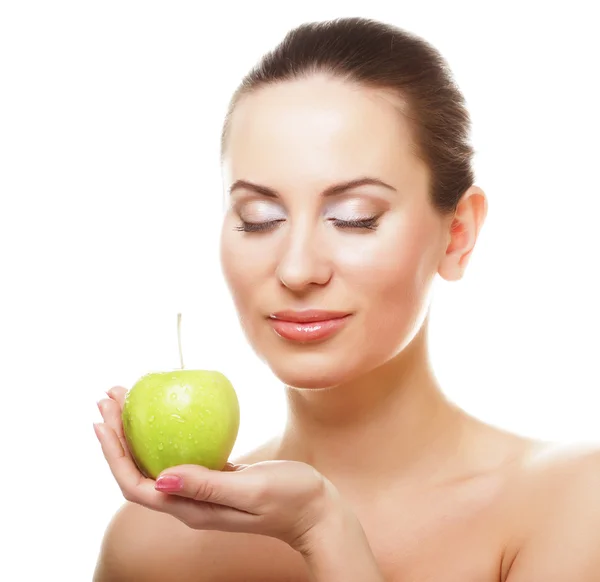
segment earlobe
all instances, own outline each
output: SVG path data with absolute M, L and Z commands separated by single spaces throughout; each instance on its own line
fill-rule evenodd
M 447 281 L 457 281 L 461 279 L 463 275 L 465 266 L 461 261 L 457 259 L 455 253 L 450 255 L 446 255 L 442 260 L 438 272 L 441 277 Z

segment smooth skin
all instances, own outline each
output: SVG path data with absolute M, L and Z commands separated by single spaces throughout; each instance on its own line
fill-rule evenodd
M 475 185 L 466 191 L 452 217 L 438 215 L 428 197 L 429 169 L 416 154 L 400 100 L 385 92 L 318 75 L 261 89 L 243 98 L 234 111 L 223 169 L 228 198 L 221 239 L 221 264 L 245 333 L 254 349 L 286 387 L 289 420 L 283 433 L 219 473 L 188 466 L 168 470 L 185 481 L 181 491 L 156 491 L 154 482 L 140 480 L 123 444 L 120 414 L 125 388 L 115 386 L 99 404 L 105 422 L 96 427 L 104 455 L 128 502 L 114 516 L 105 535 L 95 574 L 96 582 L 171 580 L 213 582 L 395 581 L 478 582 L 598 582 L 600 578 L 600 449 L 593 447 L 564 447 L 516 436 L 473 418 L 446 399 L 429 363 L 427 344 L 428 311 L 435 277 L 454 282 L 462 278 L 487 214 L 485 193 Z M 285 309 L 336 309 L 351 313 L 346 326 L 337 334 L 320 342 L 300 344 L 279 337 L 268 322 L 268 314 Z M 370 177 L 386 184 L 367 184 L 331 191 L 332 186 Z M 250 222 L 261 230 L 241 231 Z

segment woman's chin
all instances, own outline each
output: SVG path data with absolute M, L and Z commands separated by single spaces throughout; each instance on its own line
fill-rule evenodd
M 364 342 L 364 336 L 369 334 L 361 333 L 360 338 L 350 333 L 346 334 L 341 333 L 336 336 L 321 342 L 308 343 L 303 345 L 288 343 L 279 339 L 274 339 L 272 335 L 268 337 L 256 337 L 253 343 L 255 352 L 279 380 L 287 386 L 298 389 L 330 389 L 349 383 L 382 364 L 393 355 L 391 345 L 383 345 L 389 349 L 383 350 L 381 345 L 373 352 L 371 342 Z
M 338 380 L 312 376 L 308 377 L 305 375 L 300 375 L 296 376 L 292 375 L 277 375 L 278 379 L 287 387 L 299 390 L 329 390 L 337 387 L 344 382 Z
M 288 375 L 286 376 L 278 375 L 279 380 L 283 382 L 288 387 L 300 390 L 325 390 L 332 389 L 340 385 L 342 382 L 338 380 L 312 376 L 308 377 L 305 375 Z
M 360 375 L 360 365 L 357 361 L 350 367 L 347 361 L 339 361 L 331 357 L 316 357 L 297 358 L 291 357 L 284 359 L 264 359 L 267 364 L 278 379 L 287 386 L 298 389 L 331 389 L 343 384 Z

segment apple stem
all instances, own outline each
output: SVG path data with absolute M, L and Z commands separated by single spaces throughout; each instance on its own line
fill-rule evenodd
M 181 313 L 178 313 L 177 320 L 177 330 L 178 338 L 179 352 L 181 367 L 181 369 L 184 369 L 183 356 L 182 357 L 181 335 Z

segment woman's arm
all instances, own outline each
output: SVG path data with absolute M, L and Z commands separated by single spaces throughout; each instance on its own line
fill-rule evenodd
M 173 516 L 192 529 L 259 534 L 282 540 L 303 556 L 316 582 L 383 582 L 382 577 L 359 521 L 333 484 L 310 465 L 295 461 L 265 461 L 249 465 L 229 465 L 220 472 L 196 465 L 179 465 L 165 470 L 154 480 L 141 475 L 126 445 L 121 418 L 123 391 L 113 398 L 101 401 L 100 408 L 105 422 L 95 425 L 95 430 L 110 468 L 126 500 L 146 508 Z
M 330 515 L 313 528 L 302 547 L 296 548 L 303 556 L 312 575 L 314 582 L 328 582 L 340 580 L 347 582 L 384 582 L 384 578 L 376 562 L 363 529 L 355 513 L 338 507 L 332 509 Z

